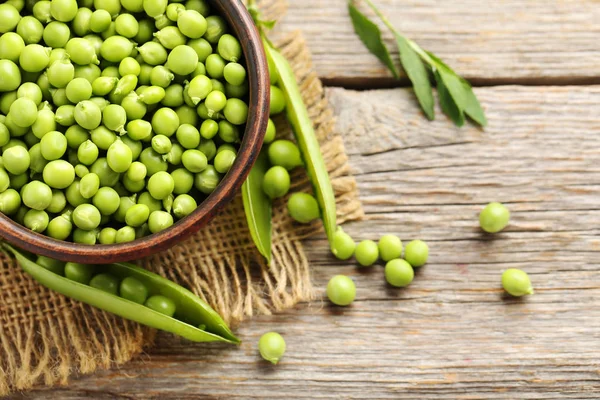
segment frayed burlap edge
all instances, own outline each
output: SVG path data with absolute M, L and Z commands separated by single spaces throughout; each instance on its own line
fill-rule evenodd
M 126 362 L 153 341 L 155 331 L 69 299 L 45 289 L 21 272 L 15 261 L 2 253 L 0 260 L 0 395 L 29 388 L 37 384 L 65 384 L 72 373 L 86 373 Z M 310 277 L 309 263 L 300 240 L 323 231 L 320 222 L 302 226 L 293 222 L 285 210 L 285 198 L 274 203 L 273 228 L 273 262 L 268 266 L 255 249 L 246 226 L 240 195 L 216 219 L 191 238 L 167 251 L 141 261 L 141 265 L 189 288 L 206 301 L 231 323 L 258 313 L 267 314 L 290 307 L 298 302 L 312 299 L 314 295 Z M 342 140 L 334 131 L 334 119 L 325 97 L 321 83 L 313 71 L 309 53 L 299 33 L 277 42 L 293 68 L 322 146 L 322 150 L 335 190 L 338 209 L 338 223 L 363 216 L 354 179 L 350 174 Z M 293 173 L 293 191 L 312 191 L 305 172 L 299 169 Z M 292 134 L 282 117 L 276 120 L 279 136 L 286 137 Z M 272 6 L 267 12 L 278 12 Z

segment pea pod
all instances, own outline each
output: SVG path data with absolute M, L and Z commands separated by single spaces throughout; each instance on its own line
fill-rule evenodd
M 242 193 L 244 208 L 251 236 L 258 250 L 266 259 L 269 264 L 271 260 L 271 226 L 272 206 L 271 199 L 267 196 L 262 188 L 263 178 L 269 167 L 267 155 L 263 150 L 259 156 L 242 187 Z
M 161 295 L 169 298 L 175 303 L 176 309 L 174 317 L 170 317 L 145 306 L 78 282 L 66 278 L 39 265 L 14 248 L 5 244 L 4 247 L 14 254 L 23 270 L 44 286 L 66 296 L 147 326 L 173 333 L 195 342 L 210 342 L 219 341 L 240 344 L 239 340 L 231 331 L 219 315 L 207 304 L 188 290 L 158 275 L 129 263 L 117 263 L 103 266 L 103 272 L 109 273 L 121 279 L 128 277 L 133 277 L 145 285 L 151 295 Z
M 313 186 L 320 209 L 325 231 L 331 247 L 333 246 L 333 239 L 337 228 L 336 217 L 336 206 L 334 193 L 316 135 L 306 107 L 303 102 L 294 74 L 288 62 L 277 50 L 272 47 L 268 41 L 263 39 L 266 55 L 270 65 L 274 67 L 276 73 L 279 77 L 278 85 L 285 95 L 287 118 L 292 128 L 307 170 L 308 176 Z

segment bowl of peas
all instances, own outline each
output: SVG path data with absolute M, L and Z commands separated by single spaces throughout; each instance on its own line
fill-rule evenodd
M 251 17 L 241 2 L 224 0 L 41 0 L 10 0 L 0 4 L 0 237 L 32 253 L 66 261 L 89 263 L 112 263 L 140 258 L 171 247 L 201 228 L 236 195 L 260 151 L 269 116 L 269 75 L 262 44 Z

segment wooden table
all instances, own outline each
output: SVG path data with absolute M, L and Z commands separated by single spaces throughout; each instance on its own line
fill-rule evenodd
M 163 334 L 154 348 L 121 368 L 74 379 L 68 387 L 35 390 L 22 398 L 164 399 L 209 398 L 529 399 L 600 398 L 600 175 L 600 85 L 600 15 L 600 4 L 594 0 L 473 0 L 442 2 L 430 0 L 378 0 L 401 31 L 438 55 L 481 88 L 476 89 L 491 122 L 485 132 L 470 126 L 457 130 L 439 111 L 436 122 L 427 122 L 417 108 L 411 91 L 404 88 L 389 88 L 396 83 L 357 40 L 348 21 L 344 1 L 293 0 L 280 29 L 285 31 L 302 30 L 314 55 L 315 67 L 328 85 L 345 87 L 328 89 L 359 186 L 367 219 L 344 226 L 355 239 L 376 238 L 383 233 L 398 233 L 403 239 L 422 238 L 431 244 L 430 263 L 418 271 L 415 281 L 407 290 L 386 287 L 381 266 L 362 271 L 352 262 L 338 262 L 329 253 L 323 236 L 308 242 L 316 287 L 323 288 L 330 277 L 338 272 L 353 276 L 358 286 L 357 302 L 344 310 L 319 300 L 273 316 L 255 317 L 237 330 L 244 343 L 238 350 L 226 346 L 194 344 Z M 512 212 L 511 224 L 503 233 L 489 237 L 478 230 L 477 212 L 489 201 L 504 201 Z M 529 271 L 537 293 L 525 299 L 507 298 L 500 288 L 500 273 L 510 266 Z M 255 345 L 261 334 L 274 329 L 284 334 L 289 348 L 281 365 L 273 366 L 259 360 Z M 354 91 L 346 88 L 381 88 L 373 91 Z

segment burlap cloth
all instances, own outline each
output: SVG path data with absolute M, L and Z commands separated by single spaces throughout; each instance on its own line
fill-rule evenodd
M 37 384 L 65 384 L 71 373 L 86 373 L 126 362 L 153 342 L 155 331 L 72 300 L 46 289 L 24 274 L 15 262 L 5 254 L 0 254 L 0 395 L 29 388 Z M 285 210 L 285 199 L 276 200 L 273 210 L 273 259 L 271 265 L 266 264 L 255 248 L 247 228 L 241 197 L 237 196 L 233 202 L 207 226 L 190 239 L 164 252 L 139 262 L 145 267 L 187 287 L 210 304 L 231 324 L 257 313 L 267 314 L 313 298 L 310 269 L 301 240 L 317 233 L 323 234 L 320 221 L 310 225 L 300 225 L 293 222 Z M 298 33 L 275 41 L 293 68 L 322 146 L 322 150 L 336 195 L 339 223 L 363 216 L 354 178 L 350 175 L 342 140 L 334 130 L 334 120 L 320 81 L 313 71 L 309 53 L 302 36 Z M 304 170 L 297 169 L 292 176 L 292 191 L 312 191 Z M 280 0 L 269 0 L 261 4 L 266 18 L 280 17 L 285 10 Z M 283 117 L 276 121 L 280 138 L 292 135 Z

